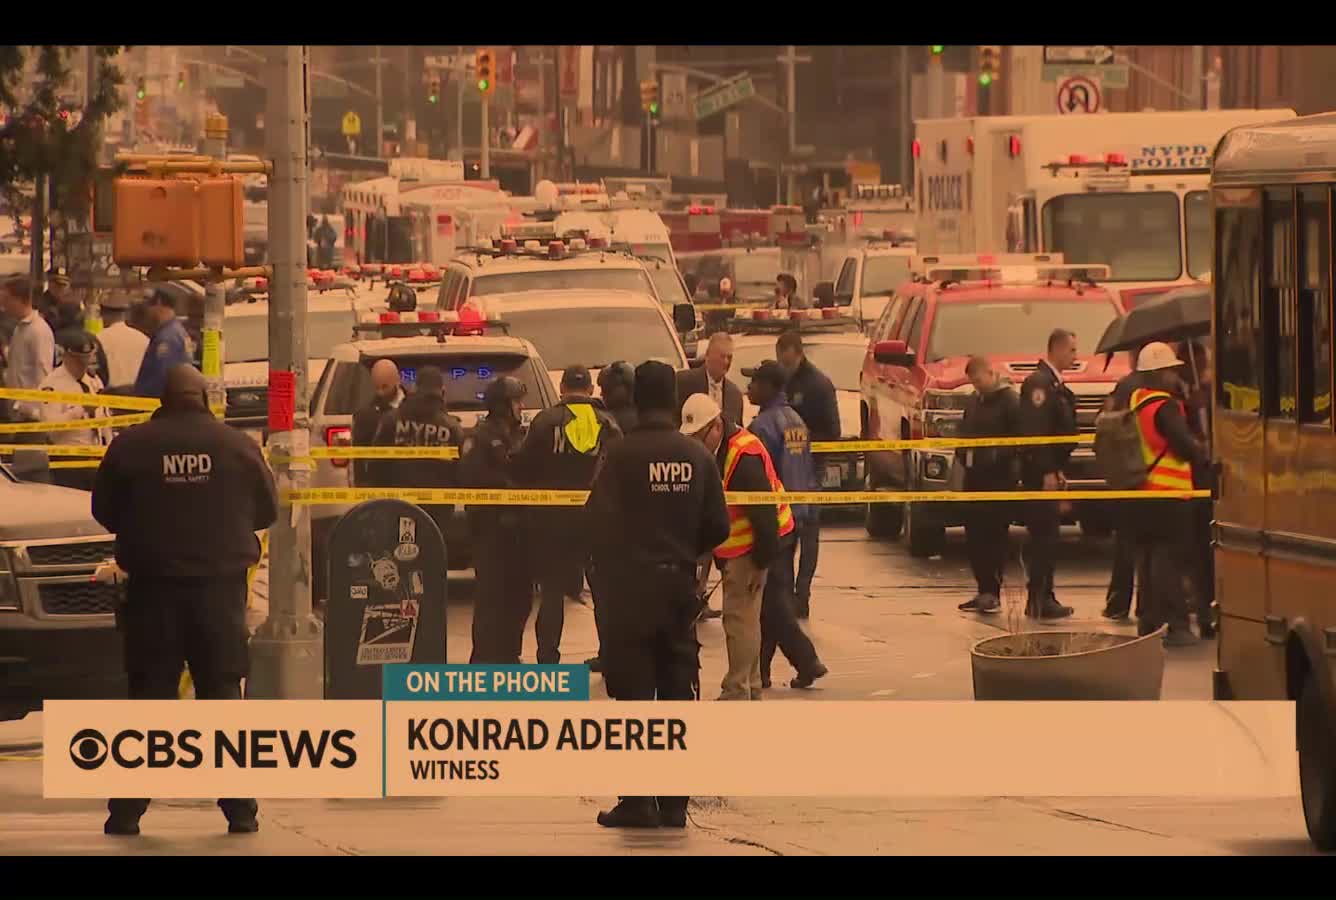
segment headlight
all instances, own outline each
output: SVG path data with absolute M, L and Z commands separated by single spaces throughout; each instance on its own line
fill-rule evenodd
M 926 478 L 933 480 L 941 480 L 945 479 L 947 471 L 948 463 L 944 457 L 938 456 L 930 456 L 924 462 L 924 474 Z
M 929 437 L 956 437 L 959 433 L 963 418 L 963 412 L 955 410 L 932 410 L 924 412 L 924 436 Z

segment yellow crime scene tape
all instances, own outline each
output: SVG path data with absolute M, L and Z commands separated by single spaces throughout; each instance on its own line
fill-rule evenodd
M 160 400 L 151 398 L 104 394 L 91 394 L 15 388 L 0 388 L 0 399 L 39 403 L 53 403 L 132 410 L 155 411 L 161 406 Z
M 966 438 L 932 438 L 881 440 L 821 441 L 811 443 L 811 452 L 816 453 L 861 452 L 924 448 L 933 449 L 1010 446 L 1036 446 L 1066 444 L 1088 444 L 1094 442 L 1095 436 L 1089 433 L 1075 435 Z
M 0 434 L 25 433 L 41 433 L 84 430 L 107 427 L 112 428 L 126 427 L 147 421 L 151 414 L 147 413 L 133 413 L 131 414 L 94 418 L 65 422 L 38 422 L 0 423 Z M 43 445 L 30 445 L 24 449 L 38 449 Z
M 843 505 L 869 503 L 942 502 L 1121 500 L 1185 500 L 1211 497 L 1211 491 L 1072 490 L 1068 491 L 933 492 L 883 491 L 726 492 L 725 499 L 731 505 L 772 505 L 780 502 L 809 505 Z M 588 491 L 552 490 L 413 488 L 290 489 L 281 493 L 283 502 L 290 505 L 319 505 L 356 503 L 370 500 L 398 499 L 421 504 L 441 504 L 547 506 L 581 506 L 587 498 Z

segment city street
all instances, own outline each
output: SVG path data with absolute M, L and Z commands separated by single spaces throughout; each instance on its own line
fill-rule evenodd
M 611 798 L 261 802 L 261 833 L 252 837 L 226 836 L 221 816 L 209 801 L 165 801 L 152 806 L 139 841 L 103 837 L 103 807 L 93 800 L 42 801 L 38 751 L 3 749 L 40 740 L 40 715 L 0 726 L 0 853 L 288 854 L 471 853 L 918 854 L 1243 854 L 1310 853 L 1297 796 L 1280 800 L 1202 801 L 1121 797 L 1100 800 L 1009 797 L 951 800 L 900 798 L 696 798 L 687 832 L 618 833 L 599 828 L 592 818 Z M 970 645 L 1007 628 L 1004 615 L 982 618 L 957 612 L 954 606 L 972 594 L 972 583 L 958 530 L 942 558 L 912 561 L 900 545 L 871 542 L 858 524 L 846 521 L 826 528 L 812 606 L 811 631 L 831 674 L 810 691 L 789 690 L 787 664 L 777 659 L 770 701 L 819 702 L 826 700 L 971 700 Z M 1108 545 L 1082 540 L 1075 529 L 1067 529 L 1058 574 L 1059 599 L 1076 607 L 1076 626 L 1127 631 L 1100 618 L 1107 576 Z M 1165 699 L 1209 699 L 1214 644 L 1172 651 L 1165 666 Z M 452 579 L 448 655 L 453 663 L 468 659 L 471 583 Z M 568 606 L 563 656 L 566 662 L 583 662 L 597 647 L 590 608 Z M 723 632 L 718 619 L 701 624 L 704 698 L 716 697 L 724 660 Z M 1155 751 L 1147 746 L 1145 757 L 1127 759 L 1127 791 L 1134 794 L 1138 770 Z M 793 760 L 795 780 L 822 760 Z M 979 765 L 989 765 L 989 749 L 979 746 Z M 782 755 L 784 747 L 766 747 L 751 752 Z M 524 653 L 532 661 L 534 646 L 531 628 Z M 262 614 L 265 577 L 256 580 Z M 605 696 L 595 675 L 595 697 Z

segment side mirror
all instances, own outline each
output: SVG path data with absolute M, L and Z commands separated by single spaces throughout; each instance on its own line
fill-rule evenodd
M 676 330 L 681 334 L 690 333 L 696 326 L 696 314 L 695 307 L 689 303 L 678 303 L 673 306 L 672 316 Z
M 874 347 L 873 353 L 875 361 L 881 364 L 911 368 L 915 363 L 916 355 L 913 350 L 909 349 L 904 341 L 896 340 L 878 342 Z
M 821 307 L 831 307 L 835 305 L 834 284 L 828 281 L 818 283 L 814 287 L 812 295 L 816 301 L 816 306 Z

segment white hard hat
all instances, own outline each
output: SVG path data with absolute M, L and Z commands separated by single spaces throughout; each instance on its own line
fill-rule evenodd
M 720 279 L 719 288 L 721 292 L 732 290 L 733 285 L 732 280 L 726 276 Z
M 682 408 L 682 422 L 680 428 L 681 433 L 688 436 L 697 434 L 711 424 L 721 416 L 722 412 L 718 404 L 707 394 L 696 393 L 689 397 Z
M 1176 353 L 1168 344 L 1161 342 L 1153 342 L 1148 344 L 1141 350 L 1137 360 L 1136 370 L 1141 372 L 1161 370 L 1184 365 L 1183 361 L 1177 357 Z

